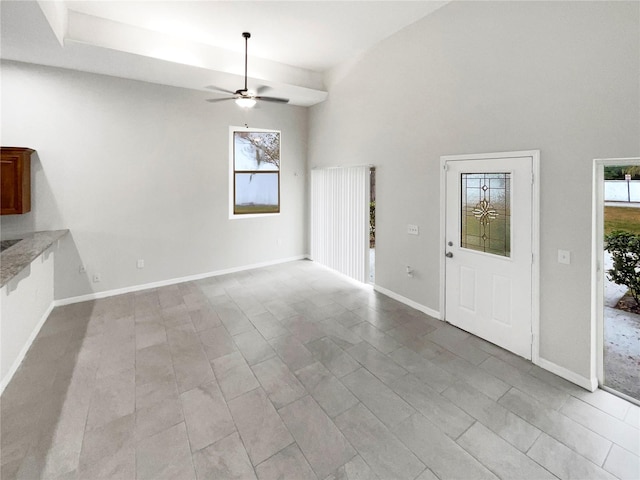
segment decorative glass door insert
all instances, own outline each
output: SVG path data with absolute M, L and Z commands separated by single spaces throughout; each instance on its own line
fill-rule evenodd
M 501 256 L 510 257 L 511 253 L 511 173 L 461 173 L 461 234 L 460 243 L 461 247 Z

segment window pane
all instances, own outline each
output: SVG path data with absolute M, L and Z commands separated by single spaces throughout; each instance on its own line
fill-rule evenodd
M 258 170 L 271 171 L 278 171 L 280 164 L 280 132 L 234 132 L 234 167 L 236 171 L 254 171 Z
M 255 213 L 279 213 L 279 173 L 235 173 L 235 198 L 234 213 L 238 214 Z
M 461 180 L 461 247 L 508 257 L 510 256 L 510 173 L 484 173 L 480 174 L 468 173 L 462 173 Z

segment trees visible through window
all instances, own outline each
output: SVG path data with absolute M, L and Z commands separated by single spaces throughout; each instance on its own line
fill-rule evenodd
M 233 213 L 237 215 L 248 214 L 280 213 L 280 131 L 252 130 L 233 130 Z

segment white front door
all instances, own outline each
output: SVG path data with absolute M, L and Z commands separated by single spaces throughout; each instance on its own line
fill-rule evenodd
M 528 156 L 516 156 L 509 158 L 488 158 L 481 156 L 476 159 L 465 157 L 443 157 L 445 169 L 446 201 L 445 240 L 446 244 L 445 277 L 445 318 L 449 323 L 528 359 L 532 357 L 532 226 L 533 158 Z

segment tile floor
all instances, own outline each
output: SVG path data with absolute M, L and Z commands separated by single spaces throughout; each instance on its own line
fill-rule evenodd
M 501 349 L 366 288 L 357 286 L 310 262 L 301 261 L 54 309 L 1 400 L 1 479 L 261 479 L 459 479 L 640 478 L 640 408 L 602 391 L 589 393 Z

